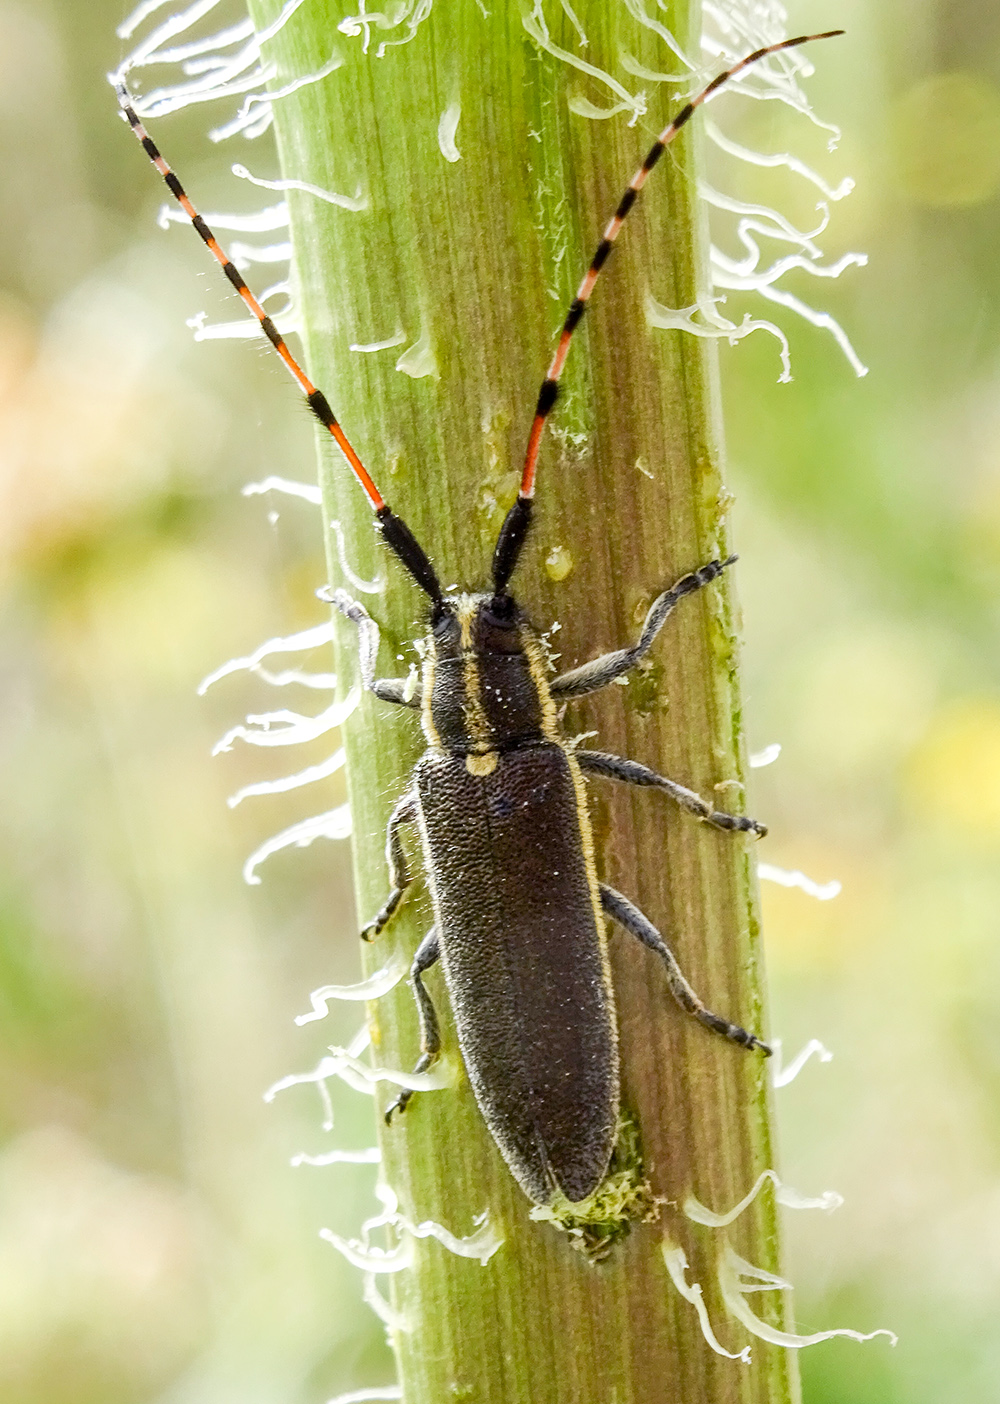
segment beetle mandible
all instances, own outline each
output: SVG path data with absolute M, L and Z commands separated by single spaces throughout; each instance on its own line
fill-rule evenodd
M 685 104 L 656 140 L 617 206 L 569 311 L 537 401 L 517 499 L 504 520 L 493 553 L 490 590 L 445 594 L 425 550 L 384 500 L 319 389 L 312 384 L 146 132 L 123 83 L 116 87 L 122 112 L 171 191 L 300 386 L 313 413 L 331 433 L 370 501 L 383 539 L 432 603 L 420 685 L 375 677 L 380 630 L 362 606 L 341 589 L 323 595 L 358 627 L 361 680 L 382 701 L 419 710 L 427 748 L 388 822 L 386 850 L 392 890 L 361 934 L 371 940 L 390 922 L 412 880 L 399 833 L 406 824 L 418 826 L 435 922 L 417 950 L 410 973 L 422 1033 L 417 1072 L 429 1068 L 441 1051 L 437 1014 L 421 977 L 441 960 L 465 1067 L 487 1126 L 518 1183 L 533 1202 L 548 1205 L 559 1193 L 575 1205 L 595 1192 L 607 1173 L 617 1133 L 619 1106 L 618 1038 L 604 927 L 609 917 L 659 956 L 675 1001 L 709 1029 L 750 1050 L 771 1051 L 758 1037 L 704 1007 L 655 926 L 629 899 L 597 879 L 583 776 L 589 774 L 661 790 L 691 814 L 720 829 L 762 835 L 766 830 L 754 820 L 717 811 L 698 794 L 630 759 L 578 748 L 560 729 L 558 704 L 599 691 L 643 659 L 679 600 L 713 582 L 736 559 L 714 560 L 689 573 L 654 599 L 635 645 L 609 653 L 550 679 L 541 640 L 507 588 L 530 525 L 539 447 L 572 339 L 619 231 L 662 152 L 699 107 L 727 81 L 770 54 L 842 33 L 838 30 L 783 41 L 757 50 L 718 76 Z M 404 1089 L 384 1115 L 404 1110 L 414 1093 Z

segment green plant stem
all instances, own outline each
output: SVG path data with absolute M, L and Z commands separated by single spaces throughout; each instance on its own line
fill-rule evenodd
M 267 48 L 282 85 L 341 55 L 343 67 L 275 105 L 283 174 L 367 202 L 358 212 L 292 193 L 292 231 L 308 365 L 388 499 L 430 551 L 445 585 L 483 588 L 497 527 L 513 495 L 537 390 L 561 319 L 607 218 L 666 115 L 669 88 L 657 87 L 642 125 L 577 116 L 566 104 L 574 94 L 606 107 L 615 100 L 606 88 L 533 42 L 516 3 L 440 0 L 408 43 L 377 51 L 408 31 L 372 29 L 370 47 L 338 31 L 339 8 L 305 5 Z M 717 1211 L 733 1206 L 772 1160 L 764 1061 L 709 1035 L 672 1004 L 657 960 L 620 932 L 610 939 L 623 1054 L 623 1104 L 638 1117 L 648 1176 L 663 1202 L 659 1222 L 638 1226 L 605 1264 L 590 1266 L 553 1227 L 535 1222 L 485 1129 L 462 1071 L 440 971 L 429 975 L 457 1088 L 418 1097 L 405 1116 L 380 1133 L 385 1175 L 411 1222 L 433 1220 L 464 1236 L 485 1209 L 505 1242 L 487 1266 L 452 1255 L 431 1238 L 415 1242 L 414 1268 L 392 1279 L 392 1299 L 406 1326 L 393 1334 L 406 1404 L 668 1404 L 789 1404 L 797 1388 L 789 1353 L 754 1340 L 752 1365 L 720 1358 L 704 1342 L 693 1307 L 670 1286 L 660 1247 L 664 1234 L 683 1247 L 719 1337 L 731 1351 L 749 1343 L 744 1328 L 726 1316 L 715 1279 L 722 1231 L 696 1226 L 679 1209 L 689 1194 Z M 688 570 L 727 551 L 715 344 L 647 327 L 645 289 L 671 307 L 690 307 L 707 284 L 703 219 L 693 191 L 698 135 L 690 128 L 662 162 L 625 230 L 569 358 L 564 392 L 543 449 L 536 523 L 513 584 L 539 628 L 559 621 L 553 643 L 565 667 L 633 639 L 652 596 Z M 591 784 L 601 874 L 641 906 L 669 940 L 692 984 L 711 1007 L 753 1030 L 763 1030 L 754 843 L 699 826 L 658 795 Z M 636 758 L 734 809 L 742 806 L 743 767 L 733 576 L 683 604 L 635 680 L 570 708 L 568 731 L 598 731 L 600 748 Z M 414 717 L 367 698 L 346 728 L 360 913 L 369 917 L 385 895 L 384 823 L 423 744 Z M 326 515 L 343 523 L 352 569 L 388 579 L 384 595 L 366 599 L 383 630 L 380 672 L 405 674 L 426 603 L 376 541 L 367 502 L 327 439 L 319 453 Z M 610 0 L 579 0 L 575 7 L 588 47 L 558 5 L 545 6 L 553 44 L 624 80 L 623 51 L 654 71 L 677 69 L 661 39 Z M 411 1067 L 419 1044 L 410 992 L 402 985 L 370 1010 L 377 1061 Z M 775 1206 L 768 1190 L 725 1232 L 740 1255 L 777 1272 Z M 394 935 L 412 949 L 431 923 L 424 893 L 406 903 Z M 435 372 L 415 379 L 395 368 L 397 357 L 423 337 Z M 659 18 L 693 52 L 694 7 L 681 0 Z M 459 161 L 446 161 L 439 144 L 439 120 L 457 102 Z M 762 1292 L 752 1306 L 774 1324 L 782 1324 L 781 1296 Z M 356 637 L 342 630 L 340 674 L 356 676 Z M 378 352 L 348 350 L 401 333 L 406 342 Z M 259 24 L 274 18 L 277 0 L 251 0 Z

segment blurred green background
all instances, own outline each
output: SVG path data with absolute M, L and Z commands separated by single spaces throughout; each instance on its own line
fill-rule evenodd
M 258 343 L 193 343 L 185 317 L 237 315 L 195 238 L 154 225 L 162 194 L 119 121 L 102 74 L 119 62 L 122 5 L 101 0 L 0 0 L 0 390 L 3 842 L 0 848 L 0 1397 L 8 1404 L 301 1404 L 392 1377 L 378 1322 L 360 1303 L 358 1275 L 316 1237 L 321 1224 L 348 1234 L 370 1208 L 371 1167 L 289 1168 L 292 1154 L 330 1148 L 313 1088 L 295 1089 L 265 1108 L 261 1091 L 355 1032 L 361 1008 L 296 1029 L 312 988 L 358 974 L 347 846 L 323 842 L 269 859 L 259 888 L 242 885 L 240 863 L 268 834 L 342 800 L 342 779 L 226 809 L 238 786 L 322 759 L 324 742 L 287 759 L 247 748 L 210 760 L 211 743 L 249 710 L 319 710 L 318 696 L 234 676 L 197 700 L 196 682 L 223 660 L 325 617 L 311 592 L 324 576 L 318 519 L 305 503 L 239 495 L 243 483 L 274 473 L 310 479 L 313 436 L 292 384 Z M 996 1400 L 1000 1365 L 1000 703 L 996 640 L 1000 550 L 1000 10 L 985 0 L 813 0 L 789 7 L 793 30 L 844 24 L 850 36 L 824 49 L 808 91 L 818 112 L 844 127 L 839 152 L 773 102 L 731 106 L 726 129 L 763 150 L 793 149 L 834 183 L 850 173 L 858 189 L 835 209 L 826 251 L 866 250 L 871 266 L 820 286 L 793 272 L 785 285 L 838 316 L 872 373 L 857 381 L 829 336 L 753 299 L 730 293 L 727 316 L 774 314 L 791 336 L 795 382 L 779 386 L 776 346 L 763 332 L 722 353 L 742 598 L 750 749 L 780 740 L 782 758 L 755 776 L 753 809 L 772 825 L 764 859 L 844 886 L 835 902 L 764 885 L 773 1024 L 789 1052 L 816 1036 L 837 1055 L 778 1093 L 783 1174 L 806 1194 L 834 1187 L 847 1197 L 837 1216 L 785 1215 L 799 1328 L 893 1326 L 900 1346 L 835 1341 L 802 1353 L 807 1404 L 966 1404 Z M 254 208 L 262 202 L 227 174 L 241 150 L 209 147 L 198 108 L 155 128 L 173 161 L 207 208 Z M 731 168 L 727 188 L 744 199 L 776 204 L 804 228 L 813 222 L 815 191 L 784 173 Z M 336 1144 L 362 1146 L 372 1138 L 368 1107 L 347 1092 L 336 1101 Z

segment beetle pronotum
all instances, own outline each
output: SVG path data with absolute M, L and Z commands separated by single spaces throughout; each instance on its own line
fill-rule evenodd
M 603 923 L 608 916 L 661 957 L 673 998 L 707 1028 L 748 1049 L 771 1052 L 757 1036 L 704 1008 L 659 932 L 635 905 L 597 878 L 583 776 L 589 774 L 659 789 L 704 822 L 732 832 L 765 833 L 758 822 L 716 810 L 698 794 L 630 759 L 578 748 L 561 731 L 557 704 L 600 690 L 644 658 L 678 601 L 714 581 L 734 558 L 712 561 L 684 576 L 652 602 L 637 642 L 550 679 L 539 637 L 507 589 L 530 524 L 540 445 L 574 333 L 623 224 L 663 151 L 699 107 L 730 79 L 768 55 L 843 31 L 788 39 L 756 51 L 722 73 L 684 105 L 659 136 L 624 193 L 573 301 L 536 402 L 518 494 L 503 523 L 492 555 L 492 589 L 474 593 L 444 593 L 427 553 L 385 500 L 343 431 L 323 393 L 312 384 L 144 129 L 123 84 L 117 87 L 122 112 L 171 191 L 300 386 L 313 413 L 333 437 L 367 496 L 386 544 L 432 602 L 422 678 L 414 691 L 401 680 L 375 677 L 379 629 L 361 605 L 340 589 L 328 598 L 358 627 L 362 683 L 383 701 L 419 710 L 427 747 L 388 822 L 386 850 L 392 890 L 361 935 L 370 940 L 390 922 L 412 880 L 399 833 L 406 824 L 419 829 L 435 921 L 416 952 L 410 974 L 422 1031 L 418 1072 L 430 1066 L 441 1051 L 437 1015 L 421 976 L 440 959 L 454 1011 L 459 1045 L 479 1107 L 516 1180 L 535 1203 L 550 1203 L 558 1193 L 574 1204 L 592 1195 L 606 1174 L 615 1141 L 619 1109 L 618 1037 Z M 404 1110 L 413 1093 L 404 1090 L 385 1114 Z

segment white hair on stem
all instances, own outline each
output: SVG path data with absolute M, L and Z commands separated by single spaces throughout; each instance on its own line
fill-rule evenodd
M 461 154 L 456 144 L 456 133 L 461 114 L 461 104 L 453 101 L 443 113 L 438 123 L 438 145 L 444 159 L 451 163 L 461 160 Z
M 772 1086 L 776 1089 L 786 1086 L 795 1080 L 809 1060 L 815 1056 L 820 1063 L 827 1063 L 832 1061 L 834 1054 L 815 1038 L 809 1040 L 787 1066 L 782 1063 L 783 1042 L 780 1037 L 771 1037 L 770 1042 L 772 1048 L 771 1071 Z
M 318 507 L 322 502 L 321 490 L 317 485 L 288 479 L 275 475 L 271 475 L 263 480 L 245 484 L 241 494 L 246 497 L 268 493 L 274 491 L 302 499 Z M 330 637 L 332 641 L 332 628 Z
M 367 54 L 370 46 L 372 28 L 391 30 L 406 26 L 406 31 L 401 38 L 381 41 L 376 52 L 376 59 L 383 58 L 387 49 L 411 42 L 421 25 L 431 12 L 433 0 L 401 0 L 390 13 L 366 13 L 364 0 L 359 0 L 357 14 L 342 19 L 338 25 L 338 30 L 349 37 L 362 37 L 362 52 Z M 479 0 L 481 11 L 485 16 L 486 12 Z
M 758 877 L 762 880 L 768 881 L 786 888 L 798 888 L 818 901 L 829 901 L 839 895 L 842 889 L 841 883 L 835 878 L 825 883 L 818 883 L 799 870 L 787 870 L 772 864 L 760 862 L 757 866 Z
M 394 1333 L 408 1330 L 408 1323 L 404 1313 L 395 1309 L 379 1292 L 377 1275 L 364 1272 L 362 1280 L 362 1300 L 385 1325 L 387 1344 L 392 1345 L 392 1338 Z
M 263 208 L 257 211 L 245 214 L 213 212 L 203 216 L 213 229 L 243 232 L 268 232 L 289 227 L 288 203 L 283 201 L 276 205 Z M 185 212 L 174 205 L 163 205 L 156 221 L 163 230 L 173 223 L 188 225 L 189 219 Z
M 393 951 L 385 965 L 363 980 L 354 984 L 346 986 L 327 984 L 310 993 L 311 1013 L 296 1016 L 295 1023 L 301 1025 L 327 1017 L 330 1001 L 366 1001 L 380 998 L 396 986 L 406 973 L 410 960 L 398 949 Z
M 767 320 L 754 318 L 747 312 L 741 323 L 737 324 L 722 316 L 717 310 L 717 305 L 726 301 L 724 296 L 704 297 L 690 307 L 672 310 L 660 304 L 647 290 L 645 301 L 646 324 L 656 328 L 680 330 L 696 336 L 712 339 L 725 339 L 731 345 L 755 331 L 763 329 L 779 341 L 782 370 L 779 381 L 791 380 L 790 346 L 784 332 L 775 324 Z M 695 316 L 700 316 L 702 320 L 696 321 Z
M 327 1404 L 369 1404 L 369 1401 L 394 1401 L 402 1399 L 402 1388 L 398 1385 L 373 1387 L 341 1394 L 327 1401 Z
M 704 1300 L 702 1285 L 696 1282 L 688 1283 L 686 1277 L 688 1262 L 683 1249 L 672 1241 L 668 1236 L 664 1236 L 661 1245 L 662 1254 L 672 1283 L 679 1294 L 695 1308 L 702 1334 L 709 1347 L 718 1355 L 747 1364 L 751 1363 L 751 1348 L 746 1346 L 737 1352 L 728 1351 L 722 1346 L 714 1332 Z
M 401 1271 L 412 1265 L 415 1240 L 433 1238 L 446 1250 L 456 1256 L 476 1260 L 484 1267 L 505 1241 L 491 1224 L 488 1209 L 472 1219 L 476 1229 L 470 1234 L 461 1236 L 431 1219 L 414 1224 L 399 1212 L 397 1195 L 383 1180 L 376 1183 L 376 1194 L 382 1204 L 383 1211 L 362 1223 L 360 1239 L 346 1239 L 328 1229 L 320 1229 L 320 1236 L 337 1248 L 347 1260 L 364 1271 L 379 1275 Z M 386 1249 L 370 1244 L 372 1232 L 384 1228 L 394 1229 L 397 1241 L 392 1248 Z
M 381 1160 L 381 1153 L 378 1147 L 373 1146 L 357 1150 L 337 1149 L 315 1154 L 300 1152 L 290 1158 L 289 1164 L 296 1169 L 301 1166 L 324 1167 L 334 1164 L 379 1164 Z
M 321 838 L 341 840 L 351 837 L 352 823 L 349 805 L 344 803 L 322 814 L 297 822 L 264 842 L 248 857 L 243 867 L 243 879 L 249 885 L 258 886 L 261 882 L 256 870 L 267 858 L 284 849 L 291 847 L 304 848 Z
M 330 191 L 311 183 L 291 178 L 285 178 L 272 180 L 254 176 L 243 164 L 235 163 L 231 168 L 234 175 L 260 188 L 275 191 L 297 191 L 310 194 L 325 202 L 353 212 L 365 211 L 369 205 L 368 196 L 360 191 L 354 196 L 349 196 Z
M 572 100 L 578 105 L 573 109 L 579 112 L 581 102 L 585 108 L 581 115 L 593 117 L 609 117 L 620 111 L 631 111 L 630 125 L 634 125 L 647 109 L 645 93 L 632 94 L 610 74 L 555 44 L 551 37 L 544 13 L 543 0 L 535 0 L 531 12 L 524 15 L 522 21 L 525 30 L 536 44 L 547 53 L 607 86 L 619 99 L 619 104 L 612 109 L 601 109 L 578 97 Z
M 229 245 L 228 252 L 235 265 L 242 271 L 254 264 L 286 263 L 292 258 L 292 244 L 288 241 L 266 245 L 250 245 L 234 239 Z
M 784 1207 L 803 1210 L 814 1209 L 829 1213 L 842 1206 L 844 1197 L 834 1191 L 826 1191 L 818 1197 L 805 1196 L 782 1182 L 774 1170 L 765 1169 L 746 1195 L 730 1210 L 720 1213 L 710 1210 L 690 1194 L 684 1201 L 681 1209 L 685 1216 L 692 1221 L 709 1227 L 718 1228 L 727 1226 L 733 1222 L 754 1202 L 764 1185 L 769 1182 L 774 1185 L 775 1200 Z
M 885 1328 L 865 1333 L 848 1328 L 836 1328 L 805 1335 L 783 1331 L 766 1323 L 752 1312 L 745 1297 L 750 1292 L 791 1290 L 791 1284 L 779 1277 L 751 1264 L 737 1254 L 725 1241 L 720 1252 L 717 1268 L 719 1288 L 726 1308 L 730 1315 L 741 1322 L 750 1333 L 769 1343 L 789 1349 L 799 1349 L 838 1337 L 844 1337 L 860 1342 L 866 1342 L 885 1336 L 894 1347 L 898 1343 L 895 1333 Z
M 274 72 L 263 56 L 263 45 L 288 23 L 304 0 L 286 0 L 274 22 L 257 34 L 245 18 L 209 34 L 181 39 L 217 8 L 221 0 L 197 0 L 154 27 L 123 61 L 118 76 L 152 64 L 180 66 L 184 79 L 135 100 L 139 113 L 160 113 L 198 102 L 240 95 L 244 99 L 234 119 L 212 134 L 218 140 L 238 133 L 258 135 L 269 125 L 273 102 L 329 75 L 344 62 L 337 51 L 315 72 L 290 77 L 281 87 L 267 90 Z M 825 229 L 826 213 L 818 230 L 801 234 L 779 212 L 760 205 L 745 205 L 706 186 L 701 196 L 717 210 L 742 215 L 734 231 L 746 254 L 738 260 L 712 245 L 712 289 L 756 293 L 832 335 L 859 377 L 867 369 L 837 320 L 776 283 L 792 271 L 833 279 L 865 258 L 853 252 L 824 265 L 815 238 Z M 689 56 L 645 0 L 619 0 L 636 23 L 657 37 L 671 63 L 680 62 L 686 73 L 659 73 L 623 56 L 621 68 L 648 81 L 673 81 L 687 76 L 693 86 L 723 63 L 731 64 L 752 48 L 774 43 L 787 34 L 787 13 L 778 0 L 706 0 L 700 56 Z M 613 75 L 558 45 L 551 38 L 545 0 L 536 0 L 524 19 L 525 30 L 540 48 L 611 91 L 618 102 L 602 108 L 580 93 L 570 94 L 569 105 L 576 114 L 595 121 L 627 110 L 633 125 L 647 108 L 645 94 L 631 92 Z M 835 141 L 839 131 L 814 114 L 799 81 L 814 71 L 808 53 L 795 49 L 772 57 L 743 74 L 729 88 L 755 100 L 776 100 L 830 132 Z M 401 38 L 382 41 L 377 52 L 380 58 L 389 44 L 410 42 L 431 11 L 431 0 L 404 0 L 387 13 L 368 13 L 363 5 L 339 22 L 339 31 L 368 50 L 373 29 L 402 32 Z M 774 322 L 748 315 L 739 323 L 704 320 L 704 309 L 711 294 L 709 290 L 698 300 L 699 320 L 682 310 L 653 324 L 699 336 L 722 336 L 733 344 L 755 329 L 777 336 L 782 352 L 782 381 L 792 377 L 786 336 Z M 793 154 L 756 152 L 729 137 L 716 122 L 705 120 L 709 137 L 720 149 L 752 165 L 784 167 L 816 185 L 830 201 L 845 198 L 854 183 L 847 177 L 834 186 Z M 366 195 L 344 196 L 301 181 L 269 181 L 237 166 L 236 173 L 266 188 L 303 190 L 352 210 L 367 207 Z M 208 324 L 203 316 L 191 320 L 198 340 L 260 335 L 250 322 Z M 761 249 L 752 235 L 799 242 L 801 254 L 762 266 Z M 159 0 L 147 0 L 120 26 L 121 37 L 130 37 L 164 6 Z M 454 103 L 441 118 L 442 153 L 454 161 L 454 126 L 459 110 Z M 299 328 L 291 301 L 274 319 L 281 330 L 291 333 Z M 587 36 L 567 0 L 560 5 L 577 32 L 579 48 L 587 48 Z M 287 250 L 275 245 L 256 261 L 277 261 Z M 255 260 L 255 252 L 242 245 L 236 253 L 243 264 Z M 400 369 L 413 373 L 404 356 Z M 434 374 L 421 363 L 417 373 Z
M 329 621 L 291 635 L 272 638 L 261 645 L 249 655 L 230 660 L 205 677 L 199 685 L 197 692 L 199 696 L 204 695 L 208 689 L 223 678 L 244 670 L 255 670 L 262 661 L 279 653 L 301 652 L 332 643 L 333 637 L 333 624 Z M 264 484 L 249 484 L 250 489 L 263 491 L 269 489 L 282 480 L 269 480 Z
M 346 759 L 345 750 L 341 747 L 326 759 L 295 774 L 268 781 L 255 782 L 241 788 L 228 798 L 227 804 L 230 809 L 236 808 L 245 799 L 251 797 L 278 794 L 327 778 L 344 767 Z
M 208 322 L 206 313 L 202 312 L 186 320 L 186 325 L 193 330 L 193 338 L 196 342 L 227 339 L 250 340 L 257 338 L 265 339 L 257 320 L 243 319 L 239 321 L 216 323 Z M 301 330 L 300 320 L 289 303 L 283 311 L 271 313 L 271 319 L 278 331 L 285 337 Z
M 314 740 L 339 727 L 355 710 L 360 700 L 360 689 L 354 688 L 342 702 L 334 702 L 323 712 L 314 716 L 303 715 L 287 709 L 279 709 L 272 712 L 248 715 L 245 722 L 230 729 L 213 748 L 212 755 L 230 751 L 236 739 L 258 747 L 282 747 Z
M 264 1100 L 269 1103 L 280 1092 L 299 1085 L 310 1084 L 319 1085 L 336 1076 L 354 1090 L 373 1097 L 377 1084 L 385 1082 L 413 1091 L 428 1092 L 454 1086 L 456 1078 L 446 1059 L 440 1059 L 432 1071 L 417 1073 L 382 1066 L 371 1067 L 349 1048 L 331 1047 L 330 1052 L 311 1071 L 301 1074 L 289 1074 L 275 1082 L 264 1094 Z

